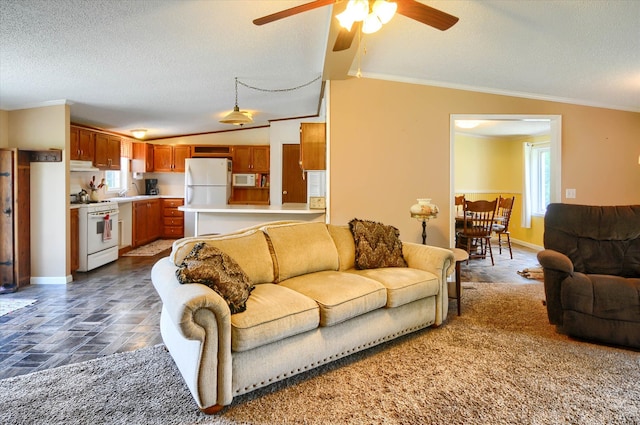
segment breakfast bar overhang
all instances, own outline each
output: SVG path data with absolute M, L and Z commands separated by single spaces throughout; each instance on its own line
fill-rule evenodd
M 200 205 L 187 205 L 177 208 L 185 213 L 185 237 L 202 235 L 228 233 L 267 222 L 286 220 L 317 221 L 325 222 L 325 209 L 310 209 L 307 204 L 284 204 L 282 205 L 226 205 L 222 206 Z

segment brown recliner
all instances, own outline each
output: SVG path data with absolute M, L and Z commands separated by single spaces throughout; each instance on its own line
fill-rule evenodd
M 571 336 L 610 344 L 626 346 L 640 349 L 640 205 L 622 206 L 594 206 L 563 204 L 550 204 L 545 215 L 544 250 L 538 253 L 538 259 L 544 270 L 544 283 L 548 316 L 551 323 L 557 325 L 558 330 Z

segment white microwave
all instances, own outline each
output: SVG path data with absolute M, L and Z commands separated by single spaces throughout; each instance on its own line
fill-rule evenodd
M 250 173 L 244 174 L 242 173 L 232 174 L 232 182 L 233 186 L 244 187 L 255 187 L 256 183 L 256 178 L 255 174 Z

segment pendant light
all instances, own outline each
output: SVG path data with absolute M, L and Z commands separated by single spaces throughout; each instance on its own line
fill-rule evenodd
M 245 111 L 240 111 L 238 105 L 238 80 L 236 76 L 235 81 L 235 105 L 233 111 L 227 115 L 220 121 L 221 123 L 237 125 L 241 126 L 245 124 L 254 123 L 250 113 Z

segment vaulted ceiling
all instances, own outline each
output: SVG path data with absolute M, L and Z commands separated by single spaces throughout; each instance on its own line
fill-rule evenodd
M 307 2 L 303 1 L 76 0 L 3 0 L 0 4 L 0 109 L 10 110 L 69 102 L 73 121 L 127 134 L 134 128 L 149 128 L 148 139 L 235 129 L 218 121 L 235 106 L 234 77 L 239 78 L 238 101 L 240 109 L 251 111 L 255 122 L 249 126 L 266 125 L 270 120 L 317 115 L 324 79 L 353 78 L 359 68 L 361 76 L 553 100 L 640 112 L 640 1 L 546 0 L 420 1 L 460 18 L 459 23 L 442 32 L 401 15 L 397 15 L 377 33 L 355 39 L 351 49 L 341 52 L 331 52 L 336 33 L 335 15 L 346 3 L 322 7 L 258 27 L 251 20 Z

